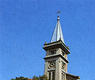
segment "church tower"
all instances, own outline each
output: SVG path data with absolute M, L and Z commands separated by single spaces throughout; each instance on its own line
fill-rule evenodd
M 44 59 L 45 59 L 45 70 L 44 74 L 46 75 L 49 80 L 75 80 L 79 79 L 79 76 L 75 76 L 67 73 L 67 69 L 68 61 L 67 55 L 70 54 L 69 48 L 65 45 L 62 31 L 60 21 L 59 15 L 57 18 L 57 22 L 53 35 L 50 43 L 45 43 L 43 49 L 44 47 L 45 52 L 46 50 L 46 55 Z

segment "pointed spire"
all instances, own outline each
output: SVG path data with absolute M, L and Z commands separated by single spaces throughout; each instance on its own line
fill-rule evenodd
M 51 41 L 52 42 L 59 41 L 57 40 L 62 40 L 63 44 L 64 42 L 63 35 L 60 22 L 60 17 L 58 15 L 57 19 L 57 23 L 55 28 L 54 31 Z

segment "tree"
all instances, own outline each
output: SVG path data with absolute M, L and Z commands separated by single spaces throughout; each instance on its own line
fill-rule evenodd
M 13 80 L 17 80 L 15 79 L 10 79 Z
M 34 76 L 33 76 L 32 80 L 48 80 L 46 76 L 44 75 L 42 76 L 38 76 L 40 77 Z M 16 79 L 10 79 L 13 80 L 30 80 L 30 79 L 23 77 L 16 77 Z
M 32 80 L 39 80 L 39 77 L 35 76 L 33 76 Z
M 42 76 L 38 76 L 40 77 L 34 76 L 33 76 L 32 80 L 48 80 L 46 76 L 44 75 Z
M 42 75 L 44 76 L 40 76 L 39 79 L 40 80 L 48 80 L 46 75 Z
M 13 80 L 28 80 L 28 78 L 20 77 L 16 77 L 16 79 L 10 79 Z

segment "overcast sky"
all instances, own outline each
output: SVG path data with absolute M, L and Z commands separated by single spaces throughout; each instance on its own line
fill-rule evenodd
M 61 11 L 60 18 L 60 22 L 62 27 L 64 39 L 67 46 L 69 46 L 71 54 L 67 56 L 69 60 L 68 68 L 68 72 L 75 75 L 80 76 L 80 80 L 95 80 L 95 30 L 95 0 L 0 0 L 0 80 L 9 80 L 16 77 L 22 76 L 26 77 L 31 78 L 35 75 L 37 76 L 39 75 L 43 75 L 44 71 L 44 62 L 45 52 L 42 47 L 45 42 L 49 43 L 51 39 L 52 34 L 56 25 L 57 19 L 57 13 L 55 13 L 59 10 Z

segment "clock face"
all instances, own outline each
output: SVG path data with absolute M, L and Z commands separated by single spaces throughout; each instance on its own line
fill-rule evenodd
M 55 61 L 49 61 L 48 64 L 48 69 L 56 68 L 55 67 Z

